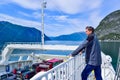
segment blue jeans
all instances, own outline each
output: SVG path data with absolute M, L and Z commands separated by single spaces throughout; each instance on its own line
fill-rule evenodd
M 95 66 L 87 64 L 81 75 L 82 79 L 83 80 L 87 80 L 87 78 L 91 72 L 93 69 L 94 71 L 96 80 L 102 80 L 101 71 L 101 65 L 99 66 Z

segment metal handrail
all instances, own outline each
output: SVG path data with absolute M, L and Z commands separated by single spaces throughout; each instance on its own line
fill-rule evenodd
M 57 80 L 59 79 L 59 80 L 61 79 L 62 80 L 63 78 L 66 78 L 66 80 L 68 80 L 71 77 L 71 75 L 73 75 L 74 71 L 71 71 L 75 69 L 75 67 L 73 66 L 75 61 L 75 58 L 70 58 L 70 59 L 68 59 L 68 60 L 62 63 L 59 65 L 46 72 L 46 73 L 38 77 L 36 77 L 36 75 L 34 76 L 34 78 L 32 78 L 31 80 L 34 80 L 34 78 L 35 78 L 36 80 L 42 80 L 43 78 L 46 78 L 46 80 L 50 79 L 49 80 L 54 80 L 55 79 L 55 80 L 57 79 Z M 48 75 L 51 75 L 51 78 L 49 79 Z M 77 57 L 77 56 L 76 56 Z M 36 77 L 36 78 L 35 77 Z M 61 78 L 62 78 L 62 79 Z
M 40 72 L 37 74 L 32 78 L 29 80 L 81 80 L 81 76 L 80 76 L 82 72 L 84 67 L 85 67 L 85 61 L 83 55 L 78 55 L 72 58 L 70 58 L 66 61 L 55 67 L 48 71 L 43 74 L 39 74 L 42 72 Z M 94 80 L 95 78 L 93 73 L 92 72 L 88 78 L 90 80 Z
M 37 74 L 32 78 L 29 80 L 35 80 L 33 79 L 38 80 L 43 80 L 44 77 L 45 79 L 46 80 L 81 80 L 81 79 L 80 75 L 76 75 L 79 74 L 81 74 L 81 72 L 85 65 L 84 66 L 85 63 L 83 59 L 83 56 L 82 55 L 78 55 L 75 57 L 71 58 L 66 61 L 55 67 L 43 74 L 44 75 L 39 76 L 39 73 L 37 76 Z M 49 76 L 50 75 L 52 76 Z

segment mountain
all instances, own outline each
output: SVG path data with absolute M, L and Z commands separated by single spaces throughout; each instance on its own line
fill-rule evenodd
M 66 35 L 62 35 L 55 37 L 50 37 L 51 40 L 58 40 L 71 41 L 80 41 L 85 39 L 86 37 L 86 36 L 85 32 L 78 32 L 74 33 Z
M 4 44 L 6 42 L 40 42 L 41 40 L 41 32 L 38 30 L 34 28 L 27 27 L 14 24 L 4 21 L 0 21 L 0 44 Z M 49 37 L 48 38 L 45 34 L 45 40 L 50 40 Z
M 99 39 L 102 40 L 120 40 L 120 10 L 116 10 L 118 11 L 115 11 L 106 16 L 100 23 L 96 29 L 95 31 L 98 36 Z

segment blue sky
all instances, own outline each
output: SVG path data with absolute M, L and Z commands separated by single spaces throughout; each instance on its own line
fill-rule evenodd
M 120 9 L 120 0 L 46 0 L 47 4 L 47 6 L 45 10 L 45 34 L 49 36 L 56 36 L 64 34 L 68 34 L 76 32 L 84 31 L 85 27 L 88 25 L 90 25 L 94 27 L 95 28 L 97 27 L 99 23 L 105 16 L 114 11 Z M 0 3 L 0 21 L 8 21 L 12 23 L 25 26 L 34 27 L 40 30 L 41 30 L 41 0 L 1 0 Z

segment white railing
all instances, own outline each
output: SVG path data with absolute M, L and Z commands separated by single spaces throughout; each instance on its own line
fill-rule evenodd
M 81 55 L 77 55 L 76 57 L 72 58 L 71 58 L 57 66 L 52 69 L 48 71 L 43 73 L 44 72 L 40 72 L 38 73 L 32 78 L 29 80 L 81 80 L 81 73 L 85 65 L 85 61 L 83 56 Z M 94 76 L 93 75 L 91 76 L 90 74 L 89 79 L 89 80 L 93 80 Z

